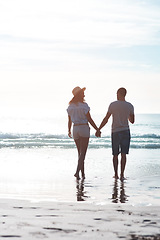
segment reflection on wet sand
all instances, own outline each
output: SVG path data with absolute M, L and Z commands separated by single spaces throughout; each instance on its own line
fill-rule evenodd
M 125 181 L 121 181 L 118 179 L 114 179 L 113 185 L 112 196 L 111 198 L 110 198 L 113 203 L 126 203 L 128 200 L 129 196 L 127 195 L 126 194 L 126 183 Z M 89 186 L 87 182 L 83 179 L 76 181 L 76 193 L 77 201 L 87 201 L 90 197 L 88 196 L 88 192 L 84 189 Z
M 84 179 L 80 180 L 77 180 L 76 185 L 77 193 L 76 191 L 77 197 L 77 201 L 85 201 L 85 198 L 89 198 L 86 196 L 86 192 L 84 190 Z
M 112 202 L 115 203 L 124 203 L 128 201 L 128 198 L 128 197 L 130 197 L 125 194 L 126 186 L 124 181 L 118 181 L 118 179 L 115 179 L 113 189 L 112 198 Z

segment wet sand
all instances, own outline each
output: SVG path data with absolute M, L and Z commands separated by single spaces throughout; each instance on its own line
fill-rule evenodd
M 132 206 L 121 204 L 113 204 L 101 205 L 91 204 L 84 202 L 78 202 L 74 203 L 70 202 L 34 202 L 10 199 L 0 199 L 0 239 L 22 239 L 26 240 L 31 239 L 94 239 L 142 239 L 155 240 L 160 239 L 160 207 L 152 206 Z
M 160 206 L 159 201 L 160 177 L 159 150 L 132 150 L 128 158 L 126 171 L 127 181 L 121 182 L 120 180 L 116 181 L 112 178 L 113 168 L 109 149 L 89 149 L 86 160 L 86 170 L 87 176 L 84 182 L 80 181 L 76 182 L 73 176 L 76 167 L 77 157 L 75 149 L 71 150 L 53 149 L 2 149 L 0 155 L 0 161 L 1 165 L 0 172 L 0 239 L 21 239 L 25 240 L 32 239 L 70 239 L 78 240 L 85 239 L 103 239 L 107 240 L 122 239 L 134 240 L 138 239 L 155 240 L 160 239 Z

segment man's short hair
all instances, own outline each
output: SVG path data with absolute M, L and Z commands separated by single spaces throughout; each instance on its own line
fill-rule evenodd
M 117 94 L 119 94 L 123 96 L 124 98 L 126 96 L 127 92 L 128 91 L 124 88 L 120 88 L 117 90 Z

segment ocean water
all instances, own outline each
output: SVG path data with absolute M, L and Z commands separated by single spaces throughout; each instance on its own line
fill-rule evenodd
M 68 149 L 76 147 L 72 139 L 68 138 L 67 133 L 67 117 L 65 118 L 64 116 L 60 118 L 49 117 L 33 118 L 29 117 L 23 118 L 4 118 L 0 119 L 1 124 L 0 129 L 0 148 L 44 148 L 44 147 Z M 131 148 L 160 149 L 160 114 L 140 114 L 136 116 L 136 121 L 134 125 L 130 125 L 132 137 L 131 144 Z M 102 138 L 95 138 L 93 127 L 91 130 L 91 136 L 90 141 L 89 148 L 111 148 L 110 130 L 111 126 L 111 120 L 102 131 Z M 98 126 L 103 118 L 98 116 L 96 116 L 96 122 Z
M 122 203 L 136 205 L 160 205 L 160 114 L 137 114 L 135 124 L 130 126 L 131 130 L 131 142 L 130 153 L 128 156 L 126 168 L 126 180 L 122 182 L 119 180 L 115 181 L 113 178 L 113 172 L 110 135 L 111 121 L 102 130 L 102 138 L 95 138 L 93 129 L 91 129 L 91 136 L 85 162 L 86 174 L 86 179 L 77 182 L 73 176 L 77 165 L 77 153 L 73 139 L 68 138 L 67 133 L 67 116 L 55 118 L 53 117 L 41 117 L 37 118 L 25 117 L 21 118 L 13 117 L 1 117 L 0 136 L 0 198 L 14 198 L 27 199 L 33 201 L 85 201 L 97 204 L 109 204 Z M 95 116 L 95 122 L 99 125 L 104 116 Z

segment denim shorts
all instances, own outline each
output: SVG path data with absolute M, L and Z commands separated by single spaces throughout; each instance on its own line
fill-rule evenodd
M 90 136 L 90 129 L 89 125 L 81 125 L 77 126 L 73 126 L 73 137 L 75 140 L 81 138 L 79 137 L 89 138 Z
M 114 155 L 118 155 L 120 153 L 128 154 L 129 153 L 130 139 L 131 138 L 130 135 L 130 130 L 123 130 L 125 131 L 121 131 L 112 133 L 112 154 Z

